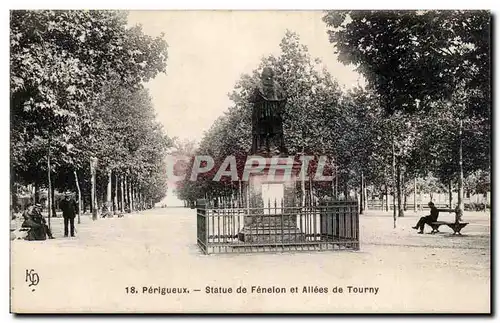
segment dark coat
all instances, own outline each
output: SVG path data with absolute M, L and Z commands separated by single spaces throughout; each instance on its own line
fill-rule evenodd
M 432 206 L 430 210 L 431 210 L 430 215 L 431 219 L 433 222 L 437 221 L 439 214 L 439 210 L 434 206 Z
M 60 209 L 62 210 L 64 219 L 65 218 L 75 218 L 77 211 L 77 205 L 75 201 L 71 199 L 69 200 L 65 200 L 65 199 L 60 202 Z

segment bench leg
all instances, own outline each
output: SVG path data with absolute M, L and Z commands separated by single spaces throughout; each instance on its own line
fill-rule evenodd
M 437 233 L 441 231 L 439 231 L 439 226 L 431 226 L 432 229 L 431 234 Z

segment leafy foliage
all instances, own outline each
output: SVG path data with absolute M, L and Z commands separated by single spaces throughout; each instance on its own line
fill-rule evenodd
M 250 95 L 259 78 L 259 72 L 265 65 L 275 69 L 277 80 L 287 94 L 287 104 L 284 113 L 285 142 L 290 154 L 328 155 L 333 158 L 337 185 L 346 193 L 359 188 L 362 174 L 374 193 L 383 192 L 389 186 L 408 194 L 413 191 L 413 179 L 418 177 L 417 190 L 429 193 L 447 191 L 450 182 L 457 183 L 461 171 L 472 179 L 479 172 L 490 172 L 490 115 L 489 14 L 485 12 L 439 11 L 337 11 L 326 13 L 324 17 L 330 37 L 342 63 L 355 65 L 368 81 L 367 88 L 358 87 L 346 92 L 341 90 L 331 75 L 320 69 L 320 62 L 312 59 L 296 34 L 287 32 L 280 44 L 282 54 L 263 58 L 261 64 L 249 75 L 243 75 L 229 95 L 234 105 L 214 123 L 203 139 L 196 153 L 214 156 L 217 164 L 228 155 L 246 155 L 251 145 Z M 202 198 L 207 193 L 218 195 L 238 189 L 236 183 L 221 184 L 208 181 L 186 182 L 179 192 L 184 199 Z M 314 183 L 317 195 L 331 194 L 331 183 Z M 391 169 L 393 157 L 395 161 L 395 170 Z M 463 152 L 459 154 L 460 139 Z M 458 132 L 462 123 L 462 137 Z M 459 160 L 464 162 L 461 170 Z
M 127 13 L 116 11 L 95 11 L 81 10 L 57 11 L 49 10 L 27 11 L 11 11 L 10 32 L 10 74 L 12 176 L 14 181 L 26 184 L 35 183 L 39 185 L 45 182 L 47 157 L 50 149 L 56 189 L 74 189 L 73 171 L 90 175 L 89 163 L 90 157 L 98 157 L 101 171 L 113 170 L 129 174 L 157 200 L 163 195 L 157 191 L 165 189 L 165 183 L 159 180 L 166 147 L 170 142 L 156 122 L 151 102 L 142 84 L 166 70 L 167 45 L 162 36 L 154 38 L 144 34 L 140 26 L 127 27 Z M 87 190 L 89 184 L 87 180 L 81 179 L 81 183 Z
M 491 98 L 490 79 L 490 14 L 484 11 L 332 11 L 326 13 L 323 19 L 328 28 L 328 33 L 341 62 L 354 65 L 368 81 L 368 88 L 378 95 L 380 104 L 396 131 L 392 133 L 396 147 L 398 164 L 410 176 L 426 176 L 432 173 L 438 176 L 441 182 L 458 181 L 460 191 L 463 176 L 479 171 L 489 171 L 490 165 Z

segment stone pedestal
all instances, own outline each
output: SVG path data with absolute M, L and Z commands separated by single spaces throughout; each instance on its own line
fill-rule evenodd
M 287 164 L 285 162 L 279 163 L 281 169 L 276 172 L 276 176 L 270 178 L 269 171 L 271 164 L 271 158 L 266 158 L 266 165 L 263 170 L 257 174 L 250 174 L 249 180 L 247 186 L 249 202 L 249 215 L 244 217 L 244 228 L 239 232 L 238 236 L 239 240 L 248 243 L 261 244 L 304 242 L 306 237 L 297 226 L 297 218 L 298 208 L 295 208 L 295 195 L 296 175 L 300 169 L 300 164 L 295 163 Z M 284 161 L 284 157 L 280 157 L 280 161 Z M 289 176 L 283 174 L 288 172 Z
M 240 241 L 247 243 L 258 244 L 265 244 L 296 243 L 300 243 L 305 241 L 305 234 L 300 231 L 300 229 L 295 226 L 291 226 L 285 225 L 285 227 L 283 230 L 277 227 L 273 226 L 268 227 L 258 228 L 251 226 L 245 227 L 242 231 L 238 233 L 238 237 Z

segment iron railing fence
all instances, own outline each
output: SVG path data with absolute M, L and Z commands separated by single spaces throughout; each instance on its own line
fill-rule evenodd
M 288 251 L 327 250 L 346 249 L 359 250 L 359 218 L 357 201 L 332 201 L 304 207 L 286 207 L 275 203 L 274 207 L 258 208 L 243 207 L 237 203 L 220 204 L 216 206 L 210 205 L 204 200 L 197 200 L 197 242 L 202 251 L 206 254 L 217 253 L 230 253 Z

